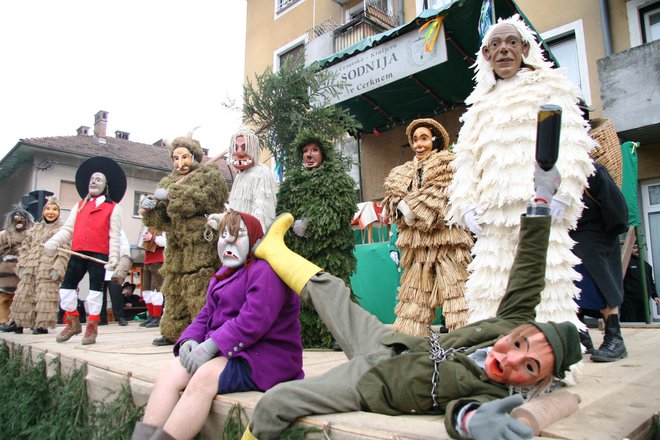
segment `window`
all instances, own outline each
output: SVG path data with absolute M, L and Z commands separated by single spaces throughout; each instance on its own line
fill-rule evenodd
M 569 77 L 580 90 L 585 101 L 590 105 L 592 102 L 587 64 L 586 49 L 583 28 L 581 19 L 563 26 L 548 31 L 541 34 L 542 39 L 547 43 L 551 51 L 559 63 L 561 67 L 566 68 Z
M 277 18 L 302 2 L 304 0 L 275 0 L 275 18 Z
M 70 210 L 81 198 L 78 193 L 74 182 L 68 181 L 61 181 L 60 184 L 59 196 L 58 197 L 60 204 L 62 210 Z
M 139 213 L 140 204 L 145 197 L 152 194 L 148 192 L 136 191 L 134 192 L 133 211 L 133 216 L 138 217 L 142 217 Z
M 423 10 L 430 9 L 437 9 L 451 2 L 453 0 L 416 0 L 416 10 L 417 14 L 421 13 Z
M 306 38 L 304 34 L 274 51 L 273 68 L 275 72 L 279 71 L 287 61 L 289 63 L 295 63 L 292 65 L 303 65 L 305 62 L 305 55 L 304 50 Z
M 648 254 L 646 256 L 653 268 L 653 273 L 657 283 L 660 266 L 660 179 L 640 182 L 642 198 L 642 211 L 640 215 L 647 240 L 647 250 Z
M 626 5 L 631 48 L 660 39 L 660 1 L 656 0 L 628 0 Z

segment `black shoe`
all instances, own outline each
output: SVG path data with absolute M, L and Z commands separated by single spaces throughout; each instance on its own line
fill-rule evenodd
M 128 324 L 127 320 L 123 317 L 119 317 L 121 318 L 118 318 L 118 325 L 121 326 L 127 326 Z
M 43 334 L 48 334 L 48 329 L 44 328 L 36 328 L 32 330 L 32 334 L 36 335 Z
M 154 319 L 150 319 L 145 326 L 147 328 L 155 328 L 159 327 L 161 318 L 159 317 L 151 317 Z
M 335 340 L 333 340 L 332 346 L 332 350 L 338 352 L 343 351 L 339 343 Z
M 627 357 L 627 351 L 621 334 L 618 316 L 617 314 L 609 315 L 605 323 L 605 333 L 602 345 L 591 355 L 591 360 L 595 362 L 610 362 L 619 360 Z
M 153 345 L 160 346 L 174 345 L 174 343 L 163 336 L 160 337 L 155 339 L 152 342 Z
M 593 344 L 592 340 L 587 330 L 581 330 L 583 331 L 579 331 L 579 338 L 581 343 L 585 348 L 585 349 L 582 354 L 593 354 L 595 350 Z
M 3 332 L 15 332 L 20 328 L 22 334 L 22 327 L 17 327 L 16 323 L 15 322 L 11 322 L 1 326 L 0 329 Z
M 23 334 L 23 327 L 19 327 L 17 326 L 14 331 L 15 334 Z
M 102 326 L 108 325 L 108 321 L 106 320 L 100 320 L 97 325 Z
M 155 317 L 151 316 L 150 315 L 147 319 L 139 324 L 140 327 L 146 327 L 148 323 L 152 322 Z

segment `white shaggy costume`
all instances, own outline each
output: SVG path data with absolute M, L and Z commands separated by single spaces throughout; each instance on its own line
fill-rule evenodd
M 258 163 L 260 153 L 259 140 L 253 131 L 248 129 L 241 129 L 231 137 L 230 154 L 232 158 L 236 150 L 236 137 L 244 136 L 246 151 L 255 164 L 243 170 L 239 170 L 233 182 L 228 201 L 229 205 L 233 210 L 250 214 L 259 220 L 265 232 L 275 218 L 276 196 L 277 191 L 276 184 L 272 171 L 266 166 Z M 232 165 L 236 166 L 235 160 L 231 159 Z
M 483 229 L 473 248 L 474 261 L 468 267 L 470 275 L 466 284 L 466 297 L 470 310 L 470 322 L 495 316 L 498 305 L 504 293 L 518 242 L 519 217 L 535 194 L 533 180 L 538 106 L 545 104 L 557 104 L 563 109 L 559 155 L 556 165 L 561 175 L 562 181 L 555 198 L 567 205 L 562 219 L 552 222 L 545 287 L 537 312 L 537 321 L 570 321 L 582 328 L 576 316 L 577 307 L 574 301 L 579 292 L 574 283 L 580 276 L 572 267 L 581 261 L 570 251 L 574 244 L 567 231 L 575 227 L 583 207 L 581 197 L 588 178 L 594 169 L 588 152 L 596 145 L 587 133 L 587 126 L 577 105 L 578 92 L 562 69 L 551 69 L 551 64 L 544 60 L 540 47 L 529 28 L 516 16 L 500 21 L 514 25 L 530 46 L 529 55 L 523 58 L 524 67 L 510 79 L 496 79 L 491 65 L 479 50 L 475 65 L 477 86 L 465 102 L 470 106 L 462 118 L 463 125 L 454 149 L 456 157 L 452 165 L 456 171 L 450 189 L 450 207 L 447 217 L 448 222 L 465 226 L 464 215 L 471 209 L 476 209 L 478 221 Z M 481 45 L 486 45 L 492 32 L 492 26 Z

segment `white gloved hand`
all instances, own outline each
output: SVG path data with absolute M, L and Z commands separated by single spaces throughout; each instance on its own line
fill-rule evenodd
M 550 208 L 551 212 L 552 222 L 558 222 L 562 220 L 564 216 L 565 209 L 568 205 L 562 201 L 556 198 L 553 198 L 550 204 Z
M 104 268 L 108 271 L 114 271 L 118 263 L 118 258 L 114 257 L 110 257 L 108 261 L 104 266 Z
M 151 210 L 155 208 L 157 203 L 156 199 L 152 196 L 147 196 L 142 199 L 140 206 L 142 209 Z
M 168 200 L 169 198 L 169 193 L 166 189 L 162 188 L 157 188 L 154 193 L 154 198 L 158 200 Z
M 391 260 L 398 266 L 399 266 L 400 262 L 400 258 L 399 251 L 397 250 L 390 250 L 389 255 Z
M 47 255 L 52 256 L 56 254 L 58 247 L 58 243 L 52 240 L 48 240 L 43 246 Z
M 298 236 L 302 238 L 308 238 L 310 234 L 307 231 L 307 229 L 309 222 L 308 218 L 304 217 L 302 218 L 294 221 L 292 228 L 293 232 Z
M 193 348 L 199 344 L 195 340 L 191 339 L 188 339 L 183 342 L 179 348 L 179 358 L 181 365 L 185 368 L 187 368 L 187 363 L 189 362 L 191 351 L 192 353 Z
M 483 233 L 483 229 L 477 219 L 478 211 L 476 208 L 472 208 L 464 214 L 463 219 L 468 228 L 472 233 L 478 237 Z
M 24 268 L 22 267 L 18 269 L 18 273 L 17 274 L 19 279 L 23 279 L 24 273 Z
M 403 216 L 404 221 L 408 226 L 412 226 L 414 224 L 416 217 L 415 213 L 411 209 L 405 200 L 402 199 L 397 205 L 397 209 Z
M 545 199 L 547 203 L 551 204 L 553 197 L 561 183 L 561 177 L 555 165 L 549 171 L 545 171 L 535 162 L 534 181 L 534 185 L 536 196 Z
M 50 274 L 51 280 L 55 281 L 58 280 L 59 276 L 59 274 L 57 270 L 52 270 Z
M 221 223 L 226 214 L 226 212 L 222 212 L 224 213 L 217 213 L 209 214 L 207 217 L 207 221 L 206 223 L 207 227 L 215 231 L 218 231 Z

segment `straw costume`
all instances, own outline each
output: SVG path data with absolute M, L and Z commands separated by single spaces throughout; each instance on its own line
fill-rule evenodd
M 404 269 L 398 294 L 399 302 L 394 310 L 397 316 L 394 326 L 395 331 L 418 336 L 428 335 L 438 307 L 442 307 L 446 325 L 450 330 L 463 326 L 467 320 L 467 305 L 463 296 L 464 283 L 467 278 L 467 267 L 471 260 L 470 250 L 473 243 L 471 234 L 464 227 L 446 227 L 444 219 L 447 210 L 448 189 L 453 173 L 449 165 L 455 156 L 445 148 L 449 145 L 449 137 L 444 127 L 432 119 L 417 119 L 407 127 L 406 133 L 411 147 L 413 135 L 416 129 L 423 126 L 429 128 L 440 143 L 440 150 L 435 150 L 423 159 L 414 158 L 410 161 L 393 169 L 386 180 L 383 204 L 398 229 L 398 237 L 396 245 L 402 252 L 401 265 Z M 410 226 L 396 208 L 403 199 L 416 217 Z
M 476 88 L 465 102 L 470 106 L 462 118 L 463 125 L 454 149 L 456 157 L 452 163 L 455 173 L 450 189 L 450 207 L 447 218 L 451 224 L 470 226 L 468 217 L 472 215 L 480 227 L 473 251 L 474 259 L 468 269 L 471 273 L 466 285 L 465 295 L 470 307 L 470 322 L 494 316 L 505 291 L 518 241 L 519 217 L 534 194 L 534 171 L 537 116 L 538 107 L 543 104 L 556 104 L 563 108 L 559 155 L 556 166 L 562 176 L 561 185 L 553 199 L 553 220 L 548 255 L 546 282 L 537 311 L 538 321 L 569 321 L 582 328 L 576 316 L 575 298 L 579 292 L 573 283 L 580 277 L 573 267 L 580 261 L 571 251 L 573 244 L 567 230 L 575 228 L 583 206 L 581 196 L 593 167 L 588 153 L 596 143 L 587 135 L 587 125 L 578 107 L 578 91 L 562 69 L 551 69 L 551 63 L 545 60 L 532 32 L 517 15 L 489 28 L 477 56 L 476 69 Z M 522 68 L 508 79 L 497 78 L 494 69 L 483 53 L 494 30 L 503 23 L 514 26 L 524 43 L 529 45 L 528 55 L 522 55 Z
M 6 215 L 4 224 L 4 228 L 0 233 L 0 323 L 7 323 L 10 316 L 10 309 L 19 280 L 16 273 L 16 268 L 21 245 L 27 235 L 27 231 L 32 227 L 33 223 L 32 215 L 22 208 L 17 207 Z

